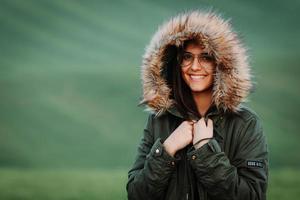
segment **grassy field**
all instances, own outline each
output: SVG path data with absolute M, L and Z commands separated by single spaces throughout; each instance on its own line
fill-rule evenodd
M 28 170 L 6 169 L 0 169 L 0 199 L 3 200 L 69 200 L 97 200 L 101 199 L 110 200 L 118 200 L 127 199 L 125 187 L 127 179 L 127 172 L 124 170 L 93 170 L 95 171 L 87 170 Z M 278 170 L 270 170 L 270 179 L 268 193 L 268 200 L 293 200 L 298 199 L 300 192 L 299 186 L 300 184 L 300 170 L 290 169 L 282 169 Z
M 92 200 L 101 199 L 110 200 L 115 199 L 117 200 L 126 199 L 126 193 L 125 189 L 126 179 L 126 173 L 124 170 L 104 171 L 96 171 L 60 170 L 15 170 L 10 169 L 6 170 L 0 170 L 0 200 L 72 200 Z

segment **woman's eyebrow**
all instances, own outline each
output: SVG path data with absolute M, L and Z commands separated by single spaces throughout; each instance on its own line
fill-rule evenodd
M 207 52 L 202 52 L 199 54 L 193 54 L 193 53 L 188 51 L 184 51 L 184 53 L 186 53 L 194 55 L 211 55 Z
M 202 52 L 201 54 L 207 55 L 211 55 L 207 52 Z

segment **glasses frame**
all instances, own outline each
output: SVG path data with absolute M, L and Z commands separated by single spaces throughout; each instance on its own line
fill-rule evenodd
M 195 58 L 197 58 L 197 61 L 200 66 L 204 69 L 208 71 L 212 71 L 215 67 L 216 63 L 216 61 L 214 57 L 208 53 L 204 52 L 200 54 L 194 54 L 190 52 L 185 52 L 185 50 L 182 54 L 177 57 L 179 65 L 183 68 L 186 67 L 192 66 L 192 65 L 194 62 Z M 187 55 L 191 56 L 191 59 L 187 64 L 183 64 L 185 55 Z M 205 64 L 206 63 L 208 64 Z

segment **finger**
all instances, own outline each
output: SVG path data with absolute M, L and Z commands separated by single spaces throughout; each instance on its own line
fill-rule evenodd
M 192 121 L 188 121 L 186 122 L 190 125 L 193 125 L 195 123 Z
M 187 121 L 182 122 L 182 124 L 189 125 L 190 125 L 190 121 L 186 120 Z
M 211 122 L 213 121 L 209 118 L 206 118 L 205 122 L 206 120 L 206 126 L 209 127 Z
M 208 127 L 213 127 L 213 121 L 210 119 L 208 119 Z
M 194 136 L 194 123 L 191 130 L 192 134 L 193 138 Z
M 207 126 L 207 119 L 203 117 L 199 120 L 200 122 L 199 123 L 203 125 Z
M 194 126 L 197 122 L 197 120 L 192 120 L 191 119 L 190 124 Z
M 197 122 L 202 123 L 204 122 L 204 117 L 201 117 L 199 121 Z
M 193 133 L 194 123 L 191 121 L 186 121 L 187 125 L 187 127 L 186 125 L 187 130 L 191 131 L 189 133 L 193 134 L 192 131 Z
M 207 127 L 208 126 L 208 122 L 209 118 L 202 117 L 198 122 L 203 126 L 203 125 Z

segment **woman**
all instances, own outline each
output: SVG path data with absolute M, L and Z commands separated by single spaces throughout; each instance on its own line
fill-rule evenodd
M 228 22 L 211 12 L 193 11 L 176 16 L 159 28 L 148 47 L 144 56 L 142 71 L 143 89 L 143 102 L 152 112 L 149 116 L 147 124 L 144 130 L 144 135 L 138 148 L 138 153 L 135 163 L 129 172 L 127 185 L 128 199 L 150 200 L 161 199 L 204 199 L 216 200 L 229 199 L 241 199 L 245 200 L 266 199 L 266 194 L 268 178 L 268 152 L 266 140 L 258 117 L 254 112 L 240 103 L 245 101 L 252 87 L 250 71 L 245 50 Z

